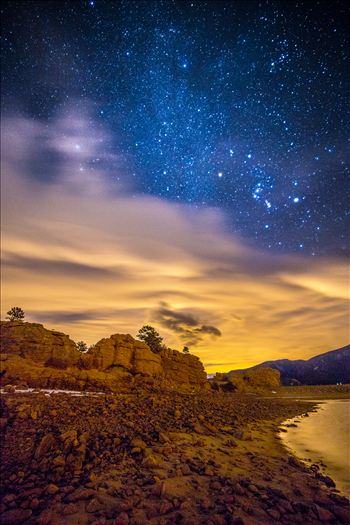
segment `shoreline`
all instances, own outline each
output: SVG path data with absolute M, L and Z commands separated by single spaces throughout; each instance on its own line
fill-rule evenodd
M 346 398 L 314 400 L 316 409 L 312 415 L 306 420 L 302 417 L 288 419 L 281 424 L 280 435 L 288 453 L 292 454 L 306 465 L 310 469 L 321 476 L 326 476 L 334 481 L 336 488 L 340 493 L 349 498 L 350 492 L 350 485 L 348 477 L 344 472 L 349 470 L 343 467 L 343 455 L 337 461 L 334 453 L 335 448 L 324 446 L 324 442 L 329 443 L 329 439 L 325 440 L 321 440 L 321 446 L 310 447 L 309 443 L 314 444 L 313 436 L 319 436 L 319 432 L 323 430 L 315 420 L 321 418 L 325 421 L 324 410 L 331 410 L 335 403 L 344 403 L 349 404 L 350 400 Z M 336 440 L 337 435 L 336 433 L 331 442 Z
M 121 397 L 110 395 L 77 398 L 62 393 L 52 396 L 9 393 L 2 397 L 7 423 L 5 427 L 2 475 L 6 475 L 2 505 L 2 518 L 17 514 L 17 522 L 32 525 L 69 525 L 77 523 L 84 525 L 165 525 L 181 523 L 188 525 L 270 525 L 276 523 L 323 523 L 326 515 L 339 523 L 346 523 L 350 515 L 349 503 L 296 458 L 287 452 L 278 432 L 284 421 L 315 409 L 315 403 L 308 400 L 262 398 L 233 394 L 200 394 L 152 393 L 140 392 Z

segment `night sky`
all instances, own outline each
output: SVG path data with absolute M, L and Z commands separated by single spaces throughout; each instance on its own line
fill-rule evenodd
M 108 169 L 117 189 L 121 177 L 132 181 L 136 191 L 200 207 L 211 206 L 222 208 L 228 215 L 228 229 L 254 245 L 283 253 L 302 251 L 309 255 L 345 253 L 349 213 L 348 200 L 349 152 L 349 69 L 347 32 L 350 19 L 347 2 L 163 1 L 94 1 L 5 2 L 3 41 L 3 111 L 10 112 L 15 101 L 28 115 L 44 120 L 51 120 L 64 104 L 79 105 L 82 99 L 93 100 L 95 117 L 112 132 L 113 142 L 107 146 L 122 155 L 123 174 L 115 177 L 112 164 Z M 33 176 L 47 178 L 55 176 L 36 165 Z M 85 170 L 94 170 L 99 160 L 81 167 Z
M 116 332 L 135 334 L 142 324 L 153 324 L 174 348 L 187 343 L 200 356 L 209 371 L 253 365 L 265 359 L 307 357 L 348 343 L 349 163 L 349 48 L 350 6 L 346 1 L 128 1 L 12 1 L 2 2 L 2 90 L 3 308 L 23 306 L 30 321 L 42 322 L 91 343 Z

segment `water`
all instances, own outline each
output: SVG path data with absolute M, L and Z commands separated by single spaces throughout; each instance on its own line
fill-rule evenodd
M 320 402 L 317 412 L 313 412 L 309 413 L 309 417 L 303 418 L 295 418 L 286 422 L 287 425 L 294 422 L 299 426 L 295 427 L 289 427 L 287 433 L 281 433 L 281 436 L 286 446 L 294 452 L 296 456 L 303 460 L 311 460 L 311 463 L 323 462 L 326 466 L 324 473 L 330 476 L 336 484 L 336 487 L 347 496 L 350 497 L 350 400 L 345 399 L 343 400 L 332 400 Z

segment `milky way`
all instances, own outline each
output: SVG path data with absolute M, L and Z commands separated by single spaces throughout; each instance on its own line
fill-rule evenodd
M 96 118 L 112 132 L 113 144 L 104 145 L 123 159 L 117 177 L 110 166 L 110 176 L 116 188 L 125 180 L 133 180 L 133 192 L 153 195 L 200 209 L 207 206 L 221 208 L 228 218 L 227 229 L 256 247 L 282 253 L 300 252 L 312 256 L 345 254 L 347 249 L 349 150 L 349 68 L 347 32 L 349 9 L 346 2 L 263 2 L 135 1 L 107 2 L 92 0 L 71 2 L 6 2 L 3 11 L 3 57 L 2 106 L 5 114 L 17 108 L 29 116 L 50 122 L 67 103 L 78 108 L 83 99 L 93 102 Z M 48 181 L 55 171 L 46 169 L 56 161 L 47 155 L 31 173 L 34 177 Z M 100 161 L 82 164 L 81 170 L 94 171 Z

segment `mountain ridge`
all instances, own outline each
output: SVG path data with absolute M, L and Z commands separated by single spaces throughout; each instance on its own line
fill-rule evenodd
M 284 359 L 264 361 L 264 362 L 246 369 L 232 370 L 224 375 L 230 379 L 233 375 L 242 373 L 261 368 L 272 368 L 280 371 L 282 384 L 304 384 L 308 385 L 325 384 L 350 383 L 350 343 L 349 345 L 314 356 L 306 360 L 301 359 L 297 360 Z

